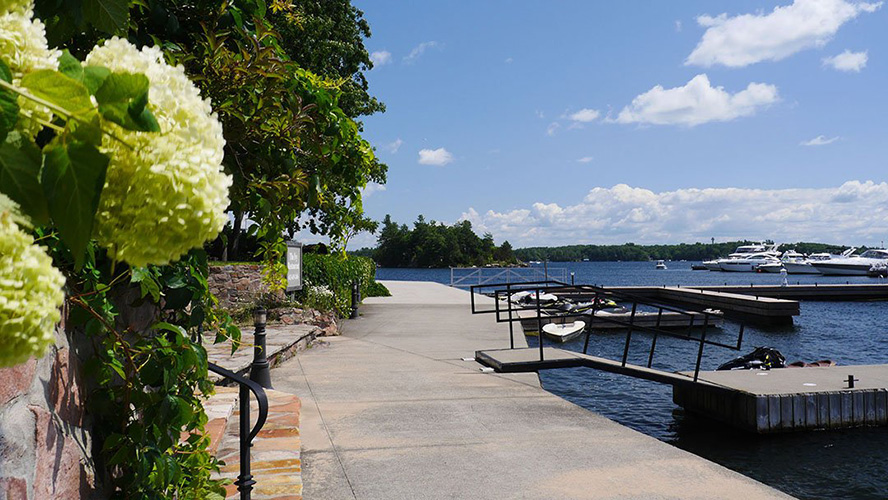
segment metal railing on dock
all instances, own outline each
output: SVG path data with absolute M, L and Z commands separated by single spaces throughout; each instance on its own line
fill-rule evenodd
M 713 324 L 712 317 L 717 314 L 711 311 L 692 312 L 662 304 L 631 293 L 619 292 L 591 285 L 571 285 L 555 280 L 544 280 L 536 282 L 484 284 L 470 286 L 472 314 L 495 314 L 497 323 L 508 322 L 510 334 L 510 349 L 515 349 L 514 324 L 523 320 L 516 313 L 523 310 L 534 311 L 539 335 L 539 363 L 545 362 L 543 321 L 549 322 L 587 315 L 591 319 L 585 330 L 583 354 L 587 355 L 594 320 L 614 324 L 626 328 L 626 337 L 620 366 L 626 369 L 633 332 L 651 333 L 653 337 L 647 361 L 647 368 L 651 369 L 658 338 L 664 336 L 698 343 L 693 382 L 698 381 L 704 347 L 708 345 L 735 350 L 741 349 L 745 325 L 740 325 L 736 344 L 728 344 L 707 339 L 707 331 Z M 556 310 L 544 307 L 539 297 L 544 294 L 590 298 L 594 306 L 586 313 Z M 628 320 L 610 316 L 596 315 L 595 306 L 604 300 L 612 300 L 631 304 Z M 661 322 L 664 312 L 688 318 L 686 333 L 678 333 L 661 329 Z M 638 324 L 636 320 L 640 306 L 656 309 L 656 320 L 653 327 Z M 478 309 L 474 295 L 485 289 L 494 291 L 485 293 L 494 298 L 494 308 L 487 310 Z M 533 298 L 528 307 L 517 307 L 511 298 L 517 292 L 529 292 Z M 703 319 L 702 324 L 694 324 L 702 313 Z M 692 334 L 696 327 L 701 331 L 698 337 Z
M 451 267 L 450 287 L 463 288 L 501 283 L 521 283 L 552 280 L 566 282 L 569 277 L 567 268 L 554 268 L 536 266 L 534 267 L 475 267 L 467 268 Z

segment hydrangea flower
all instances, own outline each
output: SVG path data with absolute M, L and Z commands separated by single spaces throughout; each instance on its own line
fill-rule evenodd
M 65 281 L 61 273 L 53 267 L 51 259 L 42 248 L 34 244 L 33 238 L 19 228 L 18 222 L 23 221 L 17 216 L 14 204 L 7 198 L 0 194 L 0 367 L 11 366 L 25 361 L 32 356 L 40 356 L 48 346 L 54 343 L 54 326 L 60 319 L 60 308 L 64 299 L 63 288 Z
M 173 67 L 164 62 L 161 50 L 155 46 L 138 49 L 127 41 L 115 37 L 96 47 L 86 58 L 86 64 L 106 67 L 113 71 L 143 74 L 149 79 L 149 107 L 161 129 L 160 133 L 133 132 L 109 123 L 114 132 L 134 149 L 108 137 L 104 138 L 103 149 L 111 158 L 99 204 L 94 235 L 116 260 L 125 261 L 134 266 L 163 265 L 176 260 L 190 250 L 217 236 L 227 221 L 228 190 L 233 180 L 222 171 L 223 146 L 222 126 L 212 111 L 209 101 L 201 98 L 198 90 L 188 78 L 181 66 Z
M 26 73 L 44 69 L 57 70 L 61 51 L 49 49 L 43 23 L 38 19 L 33 19 L 30 2 L 0 0 L 0 57 L 9 67 L 12 73 L 12 83 L 17 86 Z M 42 128 L 41 124 L 29 118 L 31 117 L 48 122 L 53 119 L 50 110 L 27 99 L 19 96 L 18 101 L 21 110 L 17 128 L 33 137 Z

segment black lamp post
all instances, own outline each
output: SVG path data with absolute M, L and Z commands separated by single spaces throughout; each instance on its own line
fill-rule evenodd
M 253 313 L 255 329 L 254 338 L 254 358 L 251 365 L 249 378 L 263 387 L 267 389 L 272 389 L 270 373 L 270 365 L 267 359 L 266 352 L 266 309 L 263 307 L 258 307 Z

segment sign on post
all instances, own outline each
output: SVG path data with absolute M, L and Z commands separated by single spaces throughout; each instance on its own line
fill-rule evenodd
M 287 272 L 287 280 L 286 291 L 290 292 L 302 289 L 303 285 L 302 276 L 302 243 L 291 241 L 287 241 L 287 248 L 286 260 Z

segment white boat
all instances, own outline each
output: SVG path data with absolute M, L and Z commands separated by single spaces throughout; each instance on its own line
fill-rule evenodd
M 857 249 L 852 247 L 844 251 L 841 255 L 837 255 L 829 253 L 813 253 L 805 259 L 783 263 L 787 273 L 792 274 L 820 274 L 816 267 L 812 266 L 812 262 L 820 262 L 833 259 L 838 259 L 851 256 Z
M 754 254 L 765 253 L 775 256 L 777 256 L 776 249 L 777 245 L 754 244 L 752 245 L 742 245 L 736 248 L 734 252 L 730 254 L 725 258 L 716 259 L 702 262 L 702 263 L 709 271 L 724 271 L 721 265 L 723 261 L 745 258 Z
M 755 272 L 759 266 L 767 264 L 780 263 L 780 260 L 771 253 L 755 253 L 748 256 L 724 259 L 719 260 L 719 266 L 722 271 L 731 272 Z
M 667 269 L 667 267 L 664 261 L 662 260 L 658 260 L 654 269 L 663 270 Z
M 867 275 L 869 270 L 875 265 L 888 262 L 888 250 L 882 249 L 871 249 L 858 256 L 852 256 L 832 259 L 811 263 L 819 272 L 825 275 Z
M 797 265 L 807 265 L 807 259 L 805 255 L 792 250 L 788 250 L 781 255 L 779 262 L 773 262 L 760 265 L 756 270 L 757 272 L 778 273 L 785 269 L 786 269 L 789 274 L 788 266 Z M 808 265 L 808 267 L 814 274 L 819 274 L 814 268 Z M 799 275 L 803 273 L 795 273 Z
M 550 323 L 543 325 L 542 329 L 544 334 L 548 337 L 558 342 L 567 342 L 576 338 L 582 334 L 585 329 L 586 323 L 580 320 L 578 320 L 571 323 L 557 324 L 559 323 Z

